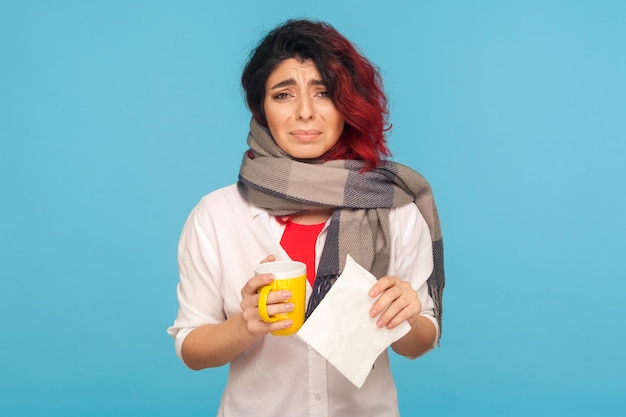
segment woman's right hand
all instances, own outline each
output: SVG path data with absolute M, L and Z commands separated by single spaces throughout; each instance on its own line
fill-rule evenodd
M 278 330 L 290 327 L 292 324 L 292 320 L 282 320 L 271 323 L 263 322 L 260 316 L 258 306 L 259 296 L 257 292 L 259 288 L 272 282 L 274 279 L 270 273 L 251 277 L 241 291 L 242 297 L 241 306 L 244 320 L 248 332 L 253 335 L 262 336 L 272 331 Z M 288 300 L 293 296 L 290 291 L 284 290 L 279 291 L 270 291 L 267 300 L 267 311 L 269 315 L 275 315 L 293 310 L 293 303 L 284 302 Z M 276 259 L 273 255 L 268 255 L 261 263 L 272 262 Z

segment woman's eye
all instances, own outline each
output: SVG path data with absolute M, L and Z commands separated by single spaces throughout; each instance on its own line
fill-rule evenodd
M 320 93 L 319 91 L 319 95 L 322 97 L 324 97 L 329 98 L 330 97 L 330 93 L 327 91 L 321 91 Z
M 286 93 L 282 92 L 275 95 L 274 96 L 275 99 L 285 99 L 289 97 L 290 96 Z

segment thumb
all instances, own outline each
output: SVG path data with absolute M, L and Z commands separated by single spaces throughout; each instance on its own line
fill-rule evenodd
M 274 255 L 269 255 L 261 261 L 261 263 L 274 262 L 275 260 L 275 259 Z

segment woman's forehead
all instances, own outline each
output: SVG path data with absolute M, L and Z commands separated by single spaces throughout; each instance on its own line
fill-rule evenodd
M 266 84 L 270 89 L 282 87 L 290 85 L 295 85 L 303 81 L 307 84 L 323 85 L 322 78 L 318 69 L 312 60 L 308 60 L 300 61 L 293 58 L 289 58 L 280 62 L 270 74 Z

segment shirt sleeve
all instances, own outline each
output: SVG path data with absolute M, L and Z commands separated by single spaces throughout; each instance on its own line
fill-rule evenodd
M 223 298 L 221 294 L 221 266 L 218 260 L 213 221 L 208 210 L 204 209 L 205 204 L 201 202 L 190 214 L 184 226 L 180 237 L 178 249 L 178 258 L 180 281 L 177 287 L 177 293 L 179 304 L 178 313 L 174 323 L 167 331 L 175 340 L 175 347 L 177 355 L 182 359 L 182 345 L 185 338 L 190 332 L 200 325 L 210 323 L 219 323 L 225 320 Z
M 427 281 L 433 271 L 434 265 L 433 260 L 432 241 L 427 223 L 415 204 L 410 204 L 397 208 L 390 213 L 390 223 L 395 230 L 394 237 L 395 249 L 394 253 L 395 273 L 399 278 L 410 282 L 416 291 L 422 306 L 421 315 L 431 320 L 436 329 L 437 333 L 433 347 L 435 347 L 439 338 L 439 327 L 434 312 L 434 303 L 428 291 Z

